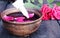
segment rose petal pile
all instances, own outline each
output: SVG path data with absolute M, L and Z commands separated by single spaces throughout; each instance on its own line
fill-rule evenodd
M 54 6 L 55 7 L 51 8 L 46 4 L 44 4 L 41 9 L 40 11 L 41 11 L 43 16 L 42 20 L 60 20 L 60 6 L 57 6 L 55 3 Z
M 21 16 L 23 17 L 17 17 L 15 18 L 11 16 L 6 16 L 6 14 L 3 18 L 4 20 L 9 21 L 14 21 L 15 20 L 17 22 L 24 22 L 25 17 Z M 30 13 L 32 14 L 29 14 L 29 18 L 32 18 L 34 15 L 34 13 Z M 27 20 L 25 21 L 29 21 L 31 20 Z

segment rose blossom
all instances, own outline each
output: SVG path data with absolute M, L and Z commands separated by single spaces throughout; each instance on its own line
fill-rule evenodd
M 47 20 L 51 19 L 51 14 L 50 16 L 52 9 L 46 4 L 45 3 L 42 7 L 41 11 L 43 16 L 42 20 Z
M 54 17 L 52 18 L 59 20 L 60 20 L 60 6 L 58 6 L 55 4 L 53 8 L 53 15 Z

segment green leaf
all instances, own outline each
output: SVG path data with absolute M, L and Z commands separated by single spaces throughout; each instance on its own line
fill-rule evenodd
M 25 7 L 28 8 L 33 8 L 40 9 L 40 7 L 35 5 L 31 3 L 25 3 Z
M 51 3 L 55 0 L 47 0 L 48 3 Z
M 43 0 L 38 0 L 39 3 L 43 4 Z
M 32 1 L 28 0 L 27 0 L 29 4 L 31 2 Z
M 60 6 L 60 2 L 55 3 L 59 6 Z
M 53 8 L 53 4 L 49 4 L 49 7 Z
M 31 0 L 33 2 L 36 0 Z

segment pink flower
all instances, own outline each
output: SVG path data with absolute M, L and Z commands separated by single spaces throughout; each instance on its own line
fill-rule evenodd
M 60 6 L 58 6 L 55 4 L 53 8 L 53 15 L 54 17 L 52 18 L 60 20 Z
M 18 18 L 13 18 L 18 22 L 24 22 L 25 17 L 16 17 Z
M 3 19 L 7 21 L 9 21 L 14 20 L 12 16 L 4 16 Z
M 50 16 L 52 9 L 46 4 L 45 3 L 42 7 L 41 11 L 43 15 L 43 16 L 42 20 L 47 20 L 51 19 L 51 14 Z

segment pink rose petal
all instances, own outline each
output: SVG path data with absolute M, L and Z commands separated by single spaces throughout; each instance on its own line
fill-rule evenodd
M 13 17 L 9 16 L 4 16 L 3 19 L 7 21 L 9 21 L 13 20 Z
M 32 14 L 29 14 L 29 18 L 32 18 L 34 15 L 34 13 L 30 13 Z
M 15 18 L 16 21 L 19 22 L 24 22 L 25 17 L 19 17 Z

